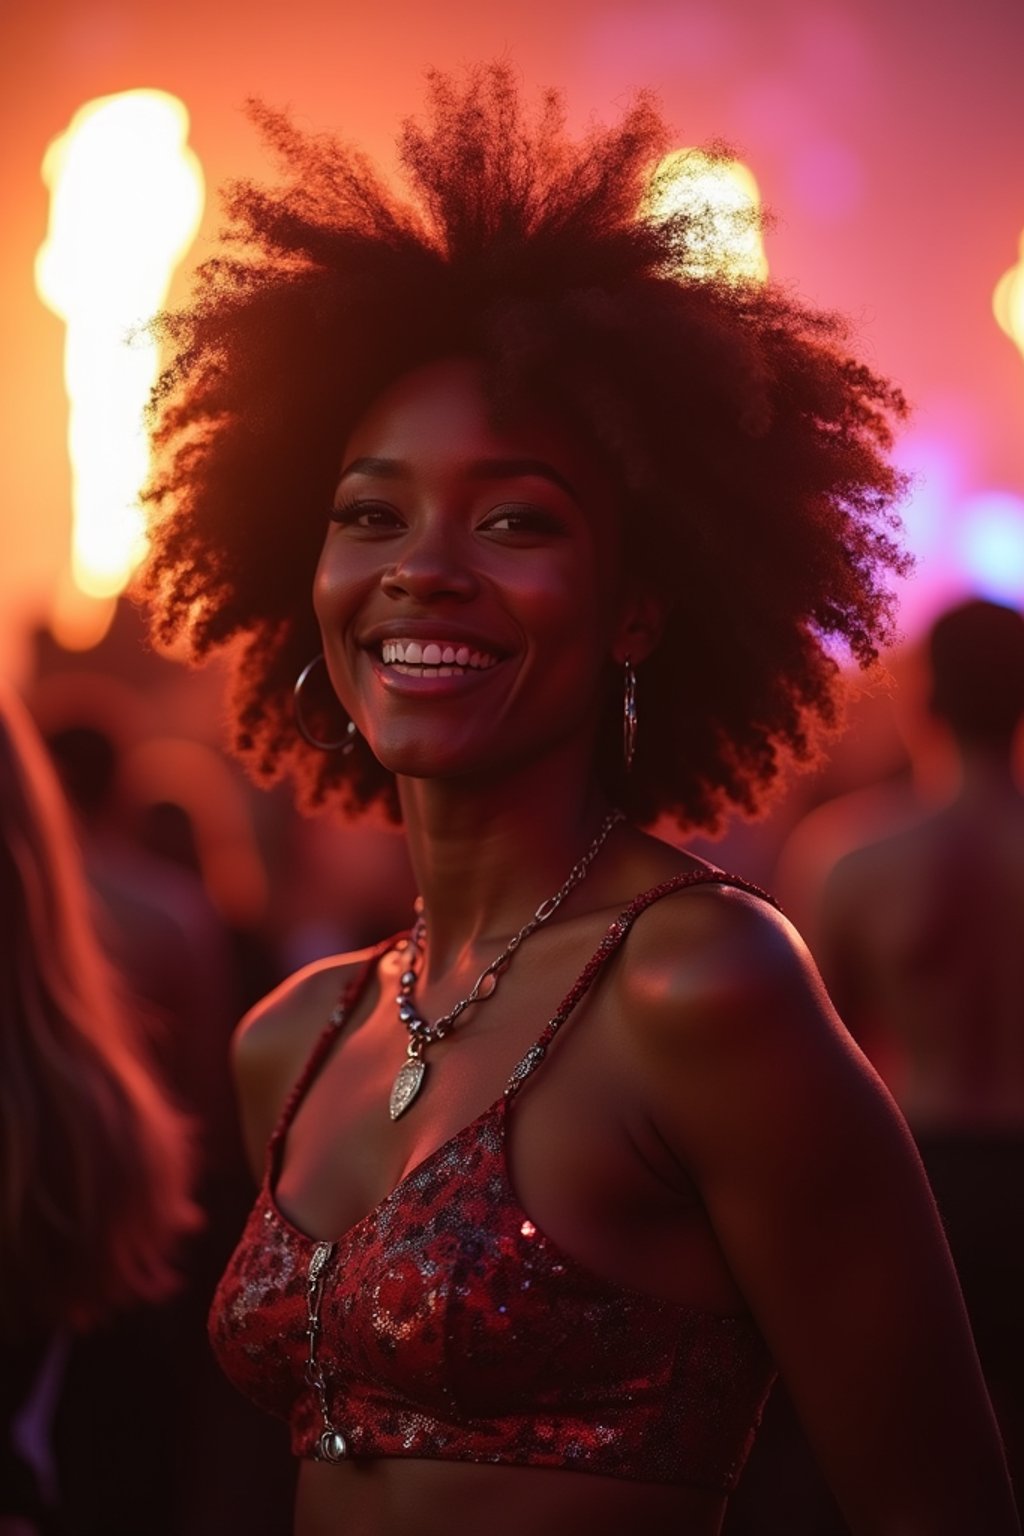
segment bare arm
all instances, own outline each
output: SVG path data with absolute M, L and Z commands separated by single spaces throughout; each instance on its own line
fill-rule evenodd
M 644 942 L 647 983 L 638 990 L 636 1015 L 646 1088 L 659 1131 L 699 1186 L 721 1247 L 775 1358 L 818 1460 L 856 1536 L 1017 1536 L 1019 1530 L 998 1435 L 945 1240 L 915 1148 L 895 1106 L 833 1012 L 809 959 L 787 924 L 751 898 L 712 892 L 700 897 L 700 919 L 673 960 L 667 910 L 648 929 Z

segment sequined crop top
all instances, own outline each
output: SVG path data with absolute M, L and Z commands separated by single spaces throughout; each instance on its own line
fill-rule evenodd
M 642 911 L 663 894 L 711 882 L 753 889 L 737 878 L 705 868 L 644 892 L 615 921 L 538 1041 L 514 1070 L 503 1097 L 414 1168 L 379 1205 L 334 1241 L 316 1241 L 286 1219 L 275 1203 L 274 1191 L 287 1127 L 386 946 L 379 948 L 344 996 L 291 1093 L 271 1140 L 260 1194 L 212 1302 L 211 1343 L 227 1376 L 257 1404 L 290 1422 L 293 1452 L 304 1459 L 415 1457 L 572 1469 L 654 1483 L 684 1484 L 728 1492 L 744 1463 L 775 1371 L 765 1345 L 748 1316 L 707 1313 L 604 1279 L 559 1249 L 521 1209 L 506 1162 L 506 1125 L 517 1095 L 545 1058 L 554 1038 Z

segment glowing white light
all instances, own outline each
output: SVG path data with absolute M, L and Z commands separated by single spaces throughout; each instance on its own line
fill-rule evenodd
M 689 234 L 686 260 L 681 264 L 685 275 L 700 278 L 723 277 L 736 282 L 766 280 L 769 271 L 760 226 L 761 198 L 757 181 L 748 167 L 739 161 L 717 158 L 695 148 L 674 151 L 660 162 L 653 179 L 646 210 L 662 220 L 678 213 L 688 214 L 694 220 Z
M 993 295 L 993 310 L 998 323 L 1024 355 L 1024 232 L 1020 239 L 1018 263 L 1003 274 L 996 286 Z
M 141 415 L 160 367 L 156 343 L 146 335 L 133 336 L 164 304 L 175 268 L 194 238 L 203 209 L 204 183 L 199 161 L 187 144 L 189 117 L 182 102 L 159 90 L 134 90 L 86 103 L 46 150 L 41 174 L 51 193 L 49 229 L 36 261 L 36 284 L 43 301 L 66 322 L 65 379 L 69 400 L 69 448 L 72 464 L 73 535 L 72 578 L 79 591 L 107 602 L 123 589 L 146 548 L 138 494 L 150 467 Z
M 1020 604 L 1024 599 L 1024 499 L 1007 492 L 985 492 L 969 499 L 961 508 L 959 534 L 962 565 L 974 588 L 994 600 Z

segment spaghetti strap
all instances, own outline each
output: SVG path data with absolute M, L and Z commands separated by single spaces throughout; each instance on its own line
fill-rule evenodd
M 514 1068 L 505 1090 L 506 1099 L 512 1099 L 525 1081 L 542 1062 L 555 1036 L 589 990 L 606 963 L 618 950 L 638 917 L 650 906 L 665 896 L 700 885 L 724 885 L 747 892 L 781 910 L 775 898 L 752 882 L 710 866 L 678 875 L 639 894 L 609 926 L 595 951 L 548 1023 L 541 1036 Z
M 272 1167 L 279 1148 L 302 1101 L 374 973 L 381 958 L 405 936 L 397 935 L 376 945 L 364 962 L 345 986 L 299 1075 L 291 1087 L 268 1143 L 268 1158 Z

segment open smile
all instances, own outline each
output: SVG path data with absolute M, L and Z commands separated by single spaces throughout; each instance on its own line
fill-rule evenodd
M 427 678 L 456 676 L 474 672 L 489 671 L 501 658 L 488 650 L 474 648 L 462 642 L 439 637 L 436 641 L 424 641 L 409 639 L 388 639 L 381 643 L 381 661 L 388 672 L 406 676 Z

